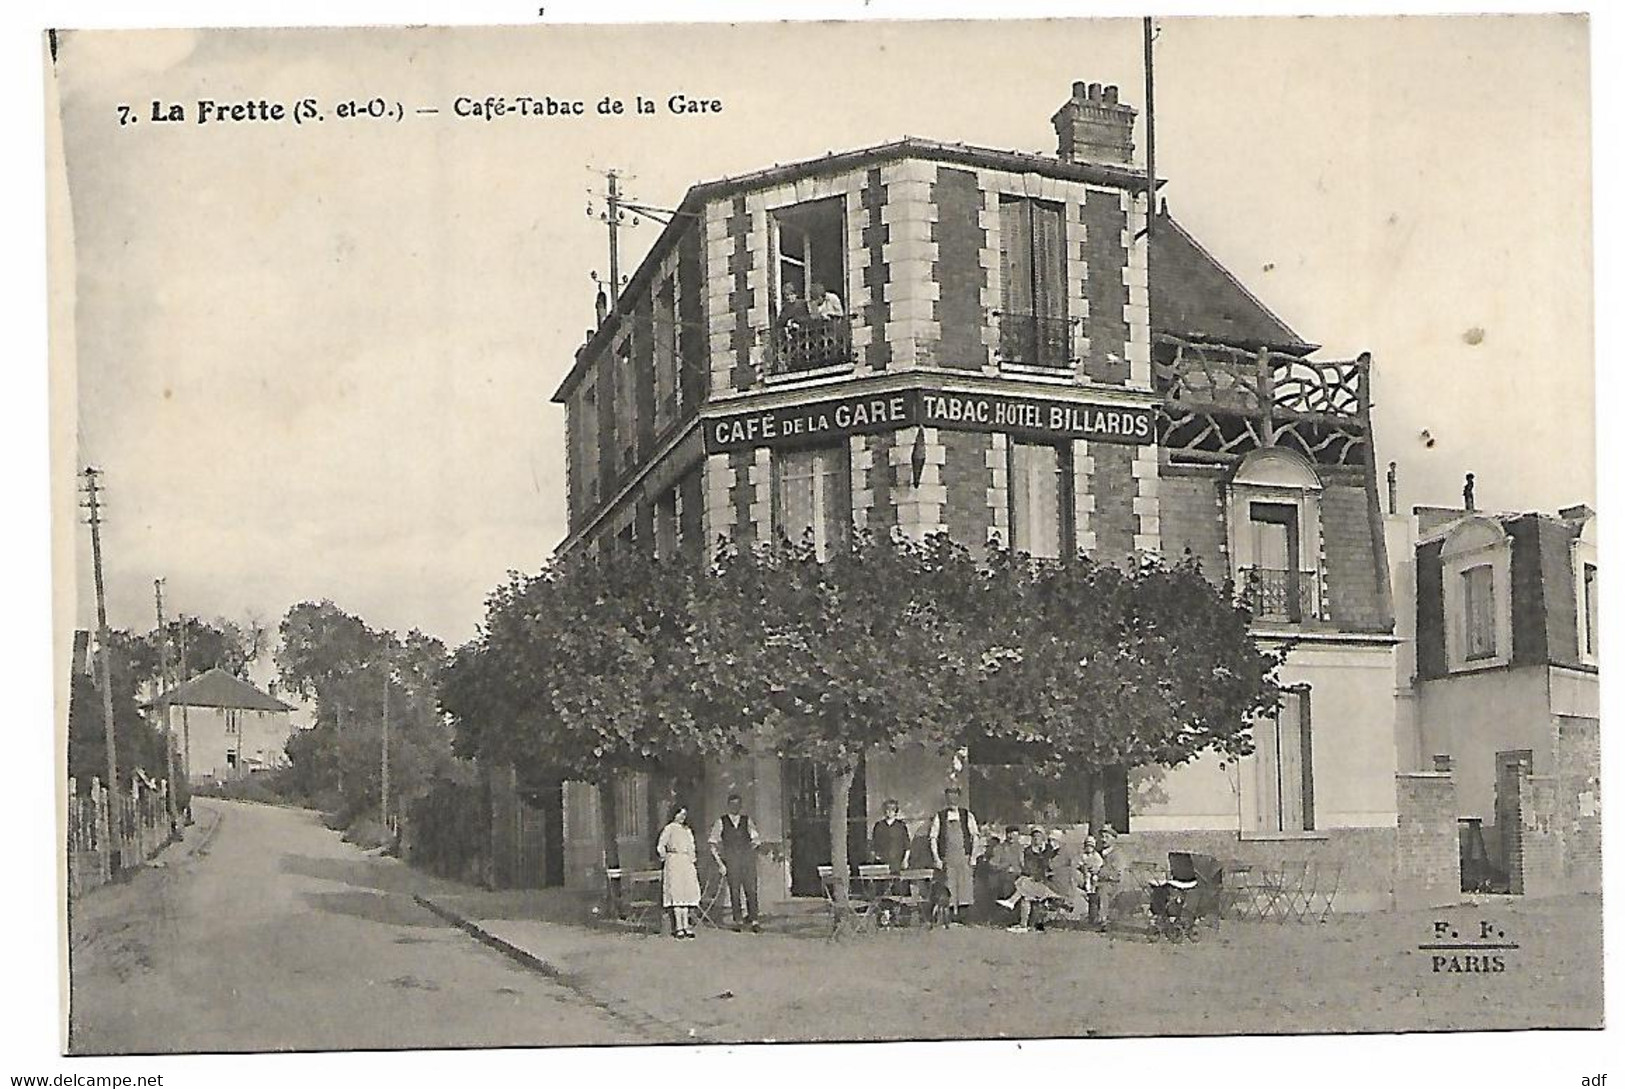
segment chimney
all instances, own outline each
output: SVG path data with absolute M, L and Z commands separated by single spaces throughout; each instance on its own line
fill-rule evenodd
M 1118 86 L 1078 81 L 1073 84 L 1071 97 L 1051 118 L 1058 140 L 1057 154 L 1061 159 L 1073 162 L 1131 164 L 1133 157 L 1133 126 L 1138 112 L 1132 107 L 1118 102 Z

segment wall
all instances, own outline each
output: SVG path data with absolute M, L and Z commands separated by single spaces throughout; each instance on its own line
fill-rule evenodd
M 1563 880 L 1567 888 L 1598 892 L 1602 886 L 1601 852 L 1600 741 L 1599 721 L 1595 718 L 1559 717 L 1558 724 L 1557 799 L 1557 823 L 1564 840 Z
M 1395 897 L 1397 906 L 1443 906 L 1461 902 L 1460 846 L 1455 787 L 1450 773 L 1412 772 L 1397 776 L 1398 802 L 1395 873 Z
M 1305 643 L 1294 649 L 1280 672 L 1281 682 L 1287 686 L 1309 685 L 1316 830 L 1362 827 L 1393 827 L 1397 815 L 1393 780 L 1398 767 L 1393 724 L 1393 652 L 1391 647 Z M 1227 764 L 1214 754 L 1206 754 L 1191 763 L 1165 772 L 1159 780 L 1132 794 L 1130 829 L 1153 831 L 1196 829 L 1235 831 L 1243 825 L 1240 814 L 1251 812 L 1247 796 L 1256 757 L 1248 756 Z
M 1487 837 L 1494 824 L 1495 759 L 1497 751 L 1531 750 L 1536 774 L 1553 774 L 1555 757 L 1555 727 L 1549 709 L 1545 667 L 1483 671 L 1427 681 L 1417 685 L 1423 760 L 1430 762 L 1434 753 L 1452 756 L 1461 816 L 1483 819 Z

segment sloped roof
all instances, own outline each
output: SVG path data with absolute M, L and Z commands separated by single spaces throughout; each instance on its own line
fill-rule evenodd
M 1291 354 L 1305 354 L 1318 346 L 1305 341 L 1272 312 L 1165 211 L 1158 216 L 1150 250 L 1150 288 L 1153 335 L 1168 334 L 1186 339 L 1218 341 L 1238 347 L 1265 347 Z
M 293 711 L 292 706 L 264 692 L 220 668 L 216 667 L 180 685 L 155 702 L 160 705 L 231 708 L 270 711 Z

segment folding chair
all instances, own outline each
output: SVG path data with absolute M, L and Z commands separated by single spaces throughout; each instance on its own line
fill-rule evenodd
M 1342 863 L 1332 863 L 1321 870 L 1316 886 L 1314 903 L 1310 905 L 1309 910 L 1318 922 L 1326 922 L 1332 914 L 1334 905 L 1340 886 Z
M 1232 858 L 1223 860 L 1226 877 L 1224 893 L 1220 901 L 1220 916 L 1227 919 L 1244 920 L 1258 911 L 1256 880 L 1253 865 Z
M 1269 910 L 1279 924 L 1289 919 L 1298 916 L 1298 907 L 1308 876 L 1308 863 L 1302 859 L 1282 862 L 1277 875 L 1278 880 L 1270 890 L 1271 896 Z
M 663 911 L 660 894 L 663 875 L 661 870 L 649 870 L 633 871 L 622 868 L 605 868 L 605 875 L 611 918 L 645 929 L 651 920 L 656 920 L 656 931 L 663 929 L 660 922 Z
M 723 913 L 727 906 L 727 889 L 726 878 L 720 873 L 712 873 L 702 883 L 700 901 L 695 910 L 697 921 L 713 927 L 722 927 L 724 918 Z
M 817 867 L 827 907 L 830 913 L 831 929 L 828 938 L 832 940 L 839 934 L 840 916 L 834 892 L 834 870 L 832 866 L 821 865 Z M 864 900 L 854 895 L 850 881 L 848 887 L 848 905 L 853 925 L 852 929 L 854 933 L 861 933 L 867 930 L 872 919 L 873 902 Z

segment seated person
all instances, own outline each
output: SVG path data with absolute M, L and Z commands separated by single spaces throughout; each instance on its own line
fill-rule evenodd
M 1033 828 L 1023 854 L 1022 867 L 1011 896 L 999 901 L 1002 905 L 1019 913 L 1018 922 L 1006 928 L 1011 932 L 1023 933 L 1031 929 L 1042 931 L 1044 927 L 1044 906 L 1046 902 L 1065 898 L 1050 885 L 1050 874 L 1052 863 L 1057 853 L 1042 828 Z

